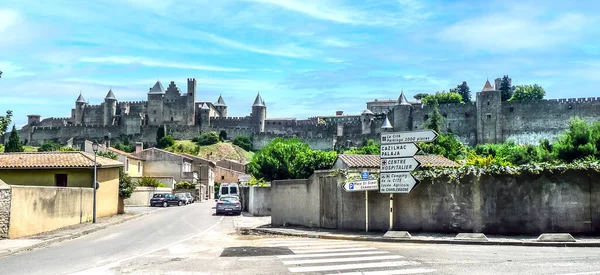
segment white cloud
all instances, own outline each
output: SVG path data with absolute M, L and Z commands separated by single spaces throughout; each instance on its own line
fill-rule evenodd
M 229 47 L 251 52 L 265 54 L 270 55 L 287 57 L 296 58 L 305 58 L 313 56 L 315 54 L 314 50 L 309 49 L 301 47 L 295 44 L 287 44 L 283 45 L 273 48 L 268 48 L 250 45 L 236 41 L 213 34 L 202 32 L 198 32 L 206 38 L 211 41 Z
M 6 30 L 17 23 L 19 19 L 19 14 L 17 11 L 8 9 L 0 9 L 0 33 L 4 32 Z
M 443 40 L 458 43 L 468 48 L 495 51 L 530 49 L 539 49 L 554 46 L 562 43 L 571 42 L 575 39 L 584 31 L 586 26 L 593 26 L 590 19 L 581 14 L 571 13 L 562 14 L 548 20 L 541 17 L 536 17 L 536 14 L 528 14 L 520 9 L 514 9 L 510 11 L 503 11 L 490 15 L 467 19 L 456 23 L 443 30 L 438 37 Z
M 1 78 L 14 78 L 26 76 L 31 76 L 36 74 L 34 73 L 29 71 L 25 71 L 23 67 L 16 65 L 13 63 L 4 61 L 0 61 L 0 69 L 3 73 Z
M 345 60 L 334 58 L 325 58 L 325 61 L 331 63 L 341 63 L 345 62 Z
M 348 47 L 352 45 L 350 42 L 349 42 L 334 38 L 330 38 L 323 40 L 323 42 L 326 45 L 337 47 Z
M 186 69 L 209 71 L 232 72 L 237 72 L 246 71 L 246 69 L 221 67 L 217 66 L 203 65 L 183 63 L 166 61 L 162 61 L 150 59 L 144 57 L 122 56 L 108 56 L 106 57 L 85 57 L 79 59 L 80 62 L 89 63 L 121 64 L 139 64 L 145 66 L 152 67 L 156 67 Z

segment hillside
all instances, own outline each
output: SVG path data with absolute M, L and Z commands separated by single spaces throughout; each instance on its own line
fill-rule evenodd
M 254 153 L 246 151 L 239 147 L 230 143 L 223 143 L 221 142 L 216 144 L 203 146 L 199 146 L 195 143 L 189 140 L 176 140 L 174 145 L 166 149 L 169 151 L 179 153 L 186 153 L 200 156 L 200 157 L 216 161 L 224 159 L 230 159 L 238 161 L 250 161 Z

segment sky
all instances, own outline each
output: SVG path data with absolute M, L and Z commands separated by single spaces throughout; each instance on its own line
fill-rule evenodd
M 224 97 L 230 116 L 247 116 L 251 111 L 251 105 L 259 91 L 267 106 L 267 116 L 271 118 L 305 118 L 318 115 L 334 115 L 337 110 L 356 115 L 366 108 L 366 102 L 375 99 L 396 99 L 403 90 L 410 100 L 414 94 L 448 90 L 466 80 L 473 93 L 480 91 L 486 81 L 507 75 L 512 78 L 513 85 L 540 84 L 546 91 L 548 98 L 600 97 L 600 8 L 600 1 L 554 1 L 504 0 L 500 1 L 430 0 L 301 0 L 112 0 L 76 1 L 2 0 L 0 12 L 0 111 L 13 110 L 16 126 L 23 126 L 27 121 L 26 114 L 38 114 L 43 117 L 69 117 L 80 92 L 90 104 L 99 105 L 111 87 L 119 101 L 146 101 L 148 89 L 159 79 L 166 88 L 171 80 L 186 92 L 186 78 L 194 78 L 198 81 L 197 100 L 215 102 L 220 94 Z

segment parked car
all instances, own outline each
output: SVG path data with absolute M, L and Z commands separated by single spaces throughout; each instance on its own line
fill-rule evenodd
M 178 193 L 176 194 L 175 194 L 183 203 L 184 204 L 186 205 L 191 203 L 191 198 L 186 195 L 186 193 Z
M 217 202 L 216 207 L 216 215 L 218 215 L 227 213 L 236 214 L 240 215 L 242 211 L 241 208 L 241 204 L 238 196 L 232 196 L 222 195 Z
M 175 195 L 166 193 L 158 193 L 153 195 L 153 196 L 150 200 L 150 205 L 153 206 L 159 206 L 166 207 L 170 205 L 178 205 L 180 206 L 184 204 L 184 201 L 183 201 Z
M 189 203 L 193 203 L 195 202 L 194 197 L 191 193 L 184 193 L 189 200 Z

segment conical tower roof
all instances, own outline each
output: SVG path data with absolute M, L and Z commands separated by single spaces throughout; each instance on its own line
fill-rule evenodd
M 495 91 L 494 87 L 493 87 L 489 81 L 490 80 L 486 80 L 486 83 L 485 83 L 483 88 L 482 91 Z
M 165 92 L 165 90 L 163 86 L 160 81 L 157 81 L 153 87 L 150 90 L 148 94 L 164 94 Z
M 210 109 L 208 105 L 209 104 L 203 103 L 202 104 L 200 108 L 200 109 L 205 110 L 209 110 Z
M 406 98 L 403 92 L 404 91 L 402 91 L 395 105 L 411 105 Z
M 217 101 L 214 105 L 217 106 L 226 106 L 226 104 L 223 99 L 222 96 L 223 95 L 220 95 Z
M 111 88 L 105 98 L 105 100 L 116 100 L 116 98 Z
M 83 97 L 81 91 L 80 94 L 76 101 L 76 103 L 86 103 L 86 102 Z
M 393 127 L 388 118 L 386 114 L 386 117 L 381 127 L 383 129 L 393 129 Z
M 365 115 L 372 115 L 374 114 L 371 110 L 367 109 L 366 109 L 360 114 Z
M 260 95 L 260 93 L 258 93 L 256 98 L 252 106 L 255 107 L 255 106 L 262 107 L 266 107 L 264 102 Z

